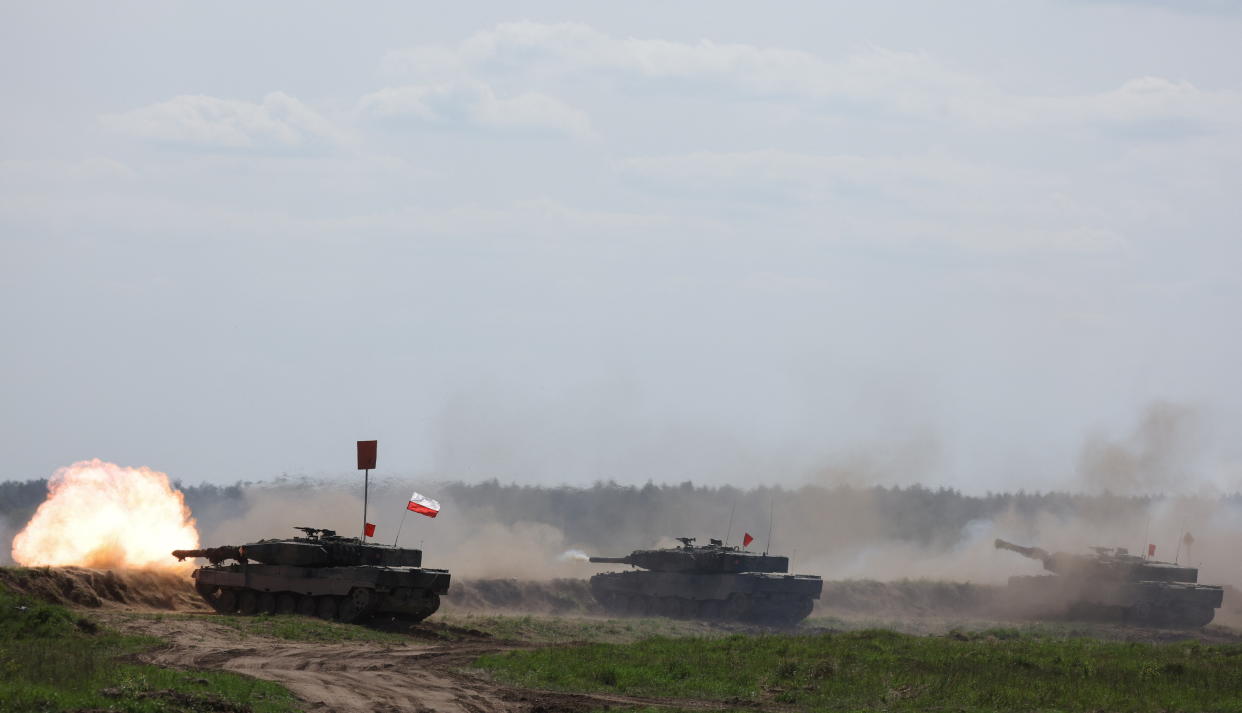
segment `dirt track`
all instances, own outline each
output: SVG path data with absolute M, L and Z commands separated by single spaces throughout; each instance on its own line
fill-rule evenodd
M 512 649 L 521 645 L 494 642 L 486 639 L 432 643 L 388 644 L 368 642 L 329 644 L 289 641 L 246 634 L 244 638 L 237 630 L 211 621 L 211 615 L 189 618 L 137 618 L 121 612 L 99 612 L 96 616 L 107 625 L 125 632 L 158 636 L 170 645 L 142 655 L 140 659 L 156 665 L 194 669 L 222 669 L 281 683 L 305 702 L 306 710 L 313 713 L 396 712 L 500 713 L 576 713 L 611 705 L 672 705 L 687 709 L 719 707 L 699 701 L 600 695 L 583 695 L 521 689 L 499 684 L 464 670 L 479 655 Z

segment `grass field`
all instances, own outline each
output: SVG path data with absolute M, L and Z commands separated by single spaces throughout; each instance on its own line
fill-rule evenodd
M 462 629 L 477 631 L 501 640 L 548 644 L 559 644 L 583 642 L 626 643 L 659 636 L 670 637 L 703 637 L 726 636 L 732 632 L 720 626 L 702 622 L 659 618 L 624 618 L 612 619 L 593 617 L 562 617 L 547 615 L 532 615 L 448 614 L 438 616 L 433 621 Z
M 1032 710 L 1061 711 L 1242 711 L 1242 645 L 1162 644 L 1108 642 L 1085 638 L 1057 638 L 1004 630 L 924 638 L 881 630 L 811 635 L 730 636 L 716 639 L 654 638 L 627 644 L 594 644 L 513 652 L 482 657 L 476 665 L 502 680 L 518 685 L 563 690 L 720 701 L 723 708 L 775 702 L 808 710 L 914 710 L 941 709 L 960 711 Z
M 123 616 L 155 620 L 178 620 L 199 619 L 235 629 L 240 637 L 255 636 L 297 641 L 332 643 L 367 641 L 371 642 L 395 644 L 409 643 L 411 638 L 407 635 L 360 626 L 293 615 L 271 615 L 245 616 L 210 614 L 162 613 L 128 613 Z
M 216 710 L 252 710 L 258 713 L 279 713 L 296 709 L 295 700 L 284 688 L 271 683 L 223 672 L 169 670 L 131 662 L 130 655 L 160 643 L 156 639 L 121 635 L 101 629 L 67 609 L 21 596 L 0 587 L 0 710 L 15 713 L 29 711 L 45 712 L 90 709 L 141 712 Z

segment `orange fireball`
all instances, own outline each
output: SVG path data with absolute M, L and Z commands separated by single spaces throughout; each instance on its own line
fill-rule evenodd
M 13 540 L 12 559 L 25 566 L 60 566 L 73 565 L 102 568 L 177 566 L 169 554 L 172 549 L 197 549 L 199 541 L 195 523 L 180 491 L 173 489 L 166 474 L 145 467 L 129 468 L 95 459 L 79 462 L 56 471 L 48 483 L 49 495 L 26 526 Z

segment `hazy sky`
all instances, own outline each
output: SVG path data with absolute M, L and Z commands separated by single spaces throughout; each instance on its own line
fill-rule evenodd
M 382 474 L 582 483 L 600 478 L 795 483 L 817 478 L 943 484 L 974 490 L 1073 486 L 1089 440 L 1127 441 L 1153 402 L 1191 416 L 1190 443 L 1166 469 L 1189 481 L 1242 488 L 1242 281 L 1242 17 L 1235 2 L 1184 2 L 732 3 L 386 3 L 3 3 L 0 18 L 0 478 L 42 477 L 61 465 L 91 457 L 156 468 L 191 482 L 348 473 L 355 438 L 379 438 Z

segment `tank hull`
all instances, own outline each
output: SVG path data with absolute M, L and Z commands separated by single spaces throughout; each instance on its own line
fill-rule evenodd
M 711 574 L 676 572 L 633 571 L 598 574 L 592 577 L 590 583 L 593 595 L 608 612 L 619 615 L 658 616 L 757 623 L 791 626 L 809 616 L 822 590 L 822 580 L 819 576 L 748 572 L 732 574 Z
M 424 619 L 438 610 L 440 596 L 448 591 L 450 580 L 449 571 L 416 567 L 356 566 L 334 567 L 310 567 L 248 563 L 201 567 L 193 572 L 196 590 L 208 604 L 221 613 L 250 615 L 260 613 L 298 613 L 351 622 L 377 615 L 391 616 L 416 621 Z
M 1120 620 L 1137 625 L 1182 628 L 1198 628 L 1210 623 L 1223 600 L 1223 587 L 1183 582 L 1157 581 L 1115 581 L 1083 580 L 1055 575 L 1010 577 L 1008 587 L 1014 602 L 1034 615 L 1049 615 L 1091 620 Z

